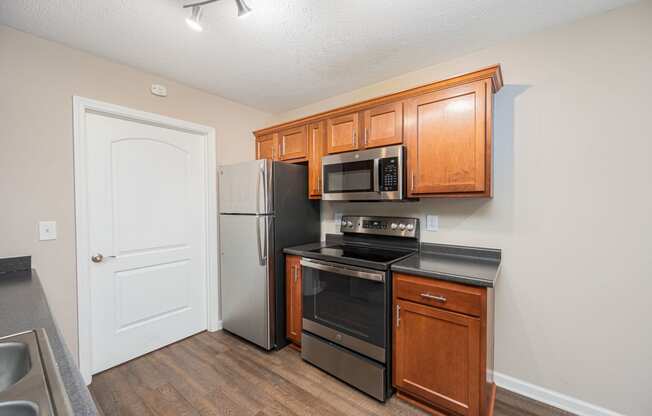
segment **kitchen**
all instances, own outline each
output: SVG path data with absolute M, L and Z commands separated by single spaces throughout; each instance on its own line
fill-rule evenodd
M 1 62 L 7 132 L 2 141 L 3 207 L 1 258 L 2 312 L 0 338 L 31 330 L 40 355 L 54 411 L 44 413 L 48 405 L 19 395 L 38 367 L 21 380 L 3 374 L 0 397 L 10 415 L 19 400 L 35 402 L 44 414 L 300 414 L 639 415 L 652 409 L 646 394 L 651 338 L 623 321 L 650 311 L 646 300 L 650 197 L 640 191 L 650 179 L 645 76 L 650 63 L 650 1 L 595 4 L 579 1 L 561 12 L 551 5 L 529 10 L 510 5 L 530 26 L 517 29 L 504 22 L 491 42 L 407 68 L 373 75 L 378 68 L 358 66 L 335 87 L 337 68 L 329 77 L 311 78 L 309 58 L 282 77 L 271 60 L 267 77 L 234 55 L 221 74 L 241 89 L 202 84 L 202 70 L 190 77 L 107 49 L 100 35 L 119 13 L 141 13 L 146 4 L 113 10 L 96 38 L 84 46 L 67 36 L 86 29 L 69 25 L 65 32 L 48 26 L 68 22 L 65 11 L 95 21 L 85 8 L 33 9 L 9 3 L 0 6 Z M 342 5 L 285 7 L 278 1 L 221 1 L 192 10 L 188 2 L 150 6 L 161 18 L 198 20 L 205 30 L 187 37 L 185 23 L 172 30 L 188 45 L 216 37 L 220 30 L 294 34 L 263 25 L 287 16 L 320 16 L 319 31 L 339 19 Z M 431 4 L 415 0 L 415 10 L 397 10 L 397 19 L 425 17 L 437 12 Z M 49 355 L 54 356 L 68 398 L 58 390 Z M 251 73 L 248 82 L 228 71 L 239 63 Z M 335 50 L 316 49 L 308 53 L 328 62 Z M 383 3 L 371 16 L 380 18 L 398 7 Z M 495 10 L 477 18 L 486 23 L 500 20 Z M 259 37 L 258 51 L 276 39 Z

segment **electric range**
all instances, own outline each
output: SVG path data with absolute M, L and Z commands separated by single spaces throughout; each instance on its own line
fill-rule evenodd
M 302 358 L 379 400 L 384 401 L 392 394 L 391 377 L 391 264 L 414 254 L 418 249 L 419 220 L 414 218 L 347 216 L 342 218 L 340 230 L 343 234 L 342 243 L 318 248 L 305 253 L 301 259 L 303 304 Z

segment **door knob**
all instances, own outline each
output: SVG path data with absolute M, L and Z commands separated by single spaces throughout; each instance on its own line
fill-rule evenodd
M 103 255 L 98 253 L 98 254 L 95 255 L 91 257 L 91 260 L 95 263 L 99 263 L 103 261 L 104 257 Z

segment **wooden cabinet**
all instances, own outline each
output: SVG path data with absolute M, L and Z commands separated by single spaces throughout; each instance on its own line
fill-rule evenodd
M 359 115 L 356 111 L 355 113 L 343 115 L 327 119 L 327 152 L 328 154 L 357 150 L 359 146 Z
M 467 416 L 486 416 L 492 414 L 495 386 L 492 379 L 493 359 L 493 290 L 399 274 L 394 274 L 393 281 L 394 332 L 393 367 L 394 384 L 400 397 L 436 414 L 451 414 Z
M 374 107 L 363 112 L 363 122 L 364 126 L 363 135 L 363 147 L 371 148 L 399 144 L 403 142 L 403 102 L 399 101 Z
M 256 159 L 265 159 L 278 160 L 276 152 L 277 142 L 277 134 L 265 134 L 267 135 L 256 136 Z
M 287 339 L 297 346 L 301 346 L 302 314 L 302 302 L 301 275 L 300 256 L 286 255 L 285 260 L 286 284 L 286 335 Z
M 406 168 L 407 196 L 413 198 L 440 197 L 492 197 L 493 188 L 492 174 L 493 168 L 493 96 L 503 85 L 500 66 L 496 65 L 455 77 L 327 111 L 257 131 L 257 158 L 264 157 L 298 163 L 308 162 L 310 170 L 309 198 L 320 198 L 321 190 L 316 188 L 321 167 L 320 158 L 323 154 L 332 154 L 404 143 L 407 151 Z M 313 133 L 324 138 L 323 148 L 312 143 Z
M 491 96 L 490 84 L 486 79 L 433 92 L 415 97 L 406 102 L 406 139 L 408 158 L 408 195 L 415 197 L 454 194 L 474 194 L 482 196 L 490 196 L 491 152 L 490 122 L 491 106 L 490 102 Z
M 285 161 L 297 159 L 306 159 L 308 155 L 308 144 L 306 130 L 306 126 L 301 126 L 279 131 L 278 137 L 279 136 L 278 142 L 279 152 L 279 160 Z
M 325 153 L 325 135 L 324 122 L 318 122 L 310 125 L 308 129 L 309 147 L 308 167 L 309 171 L 309 198 L 316 199 L 321 197 L 321 181 L 322 169 L 321 158 Z

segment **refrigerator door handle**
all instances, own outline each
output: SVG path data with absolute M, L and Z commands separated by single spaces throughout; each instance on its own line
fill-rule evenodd
M 265 213 L 269 213 L 268 202 L 268 198 L 269 198 L 268 194 L 267 171 L 267 161 L 265 161 L 262 170 L 261 168 L 261 172 L 263 183 L 263 201 L 264 205 L 263 212 Z
M 263 265 L 267 263 L 268 257 L 268 236 L 269 238 L 268 229 L 268 216 L 264 216 L 264 248 L 262 256 L 262 261 L 261 265 Z
M 257 247 L 258 251 L 259 263 L 261 266 L 265 265 L 266 260 L 263 256 L 262 251 L 261 237 L 260 226 L 260 222 L 261 216 L 258 214 L 256 214 L 256 219 Z

